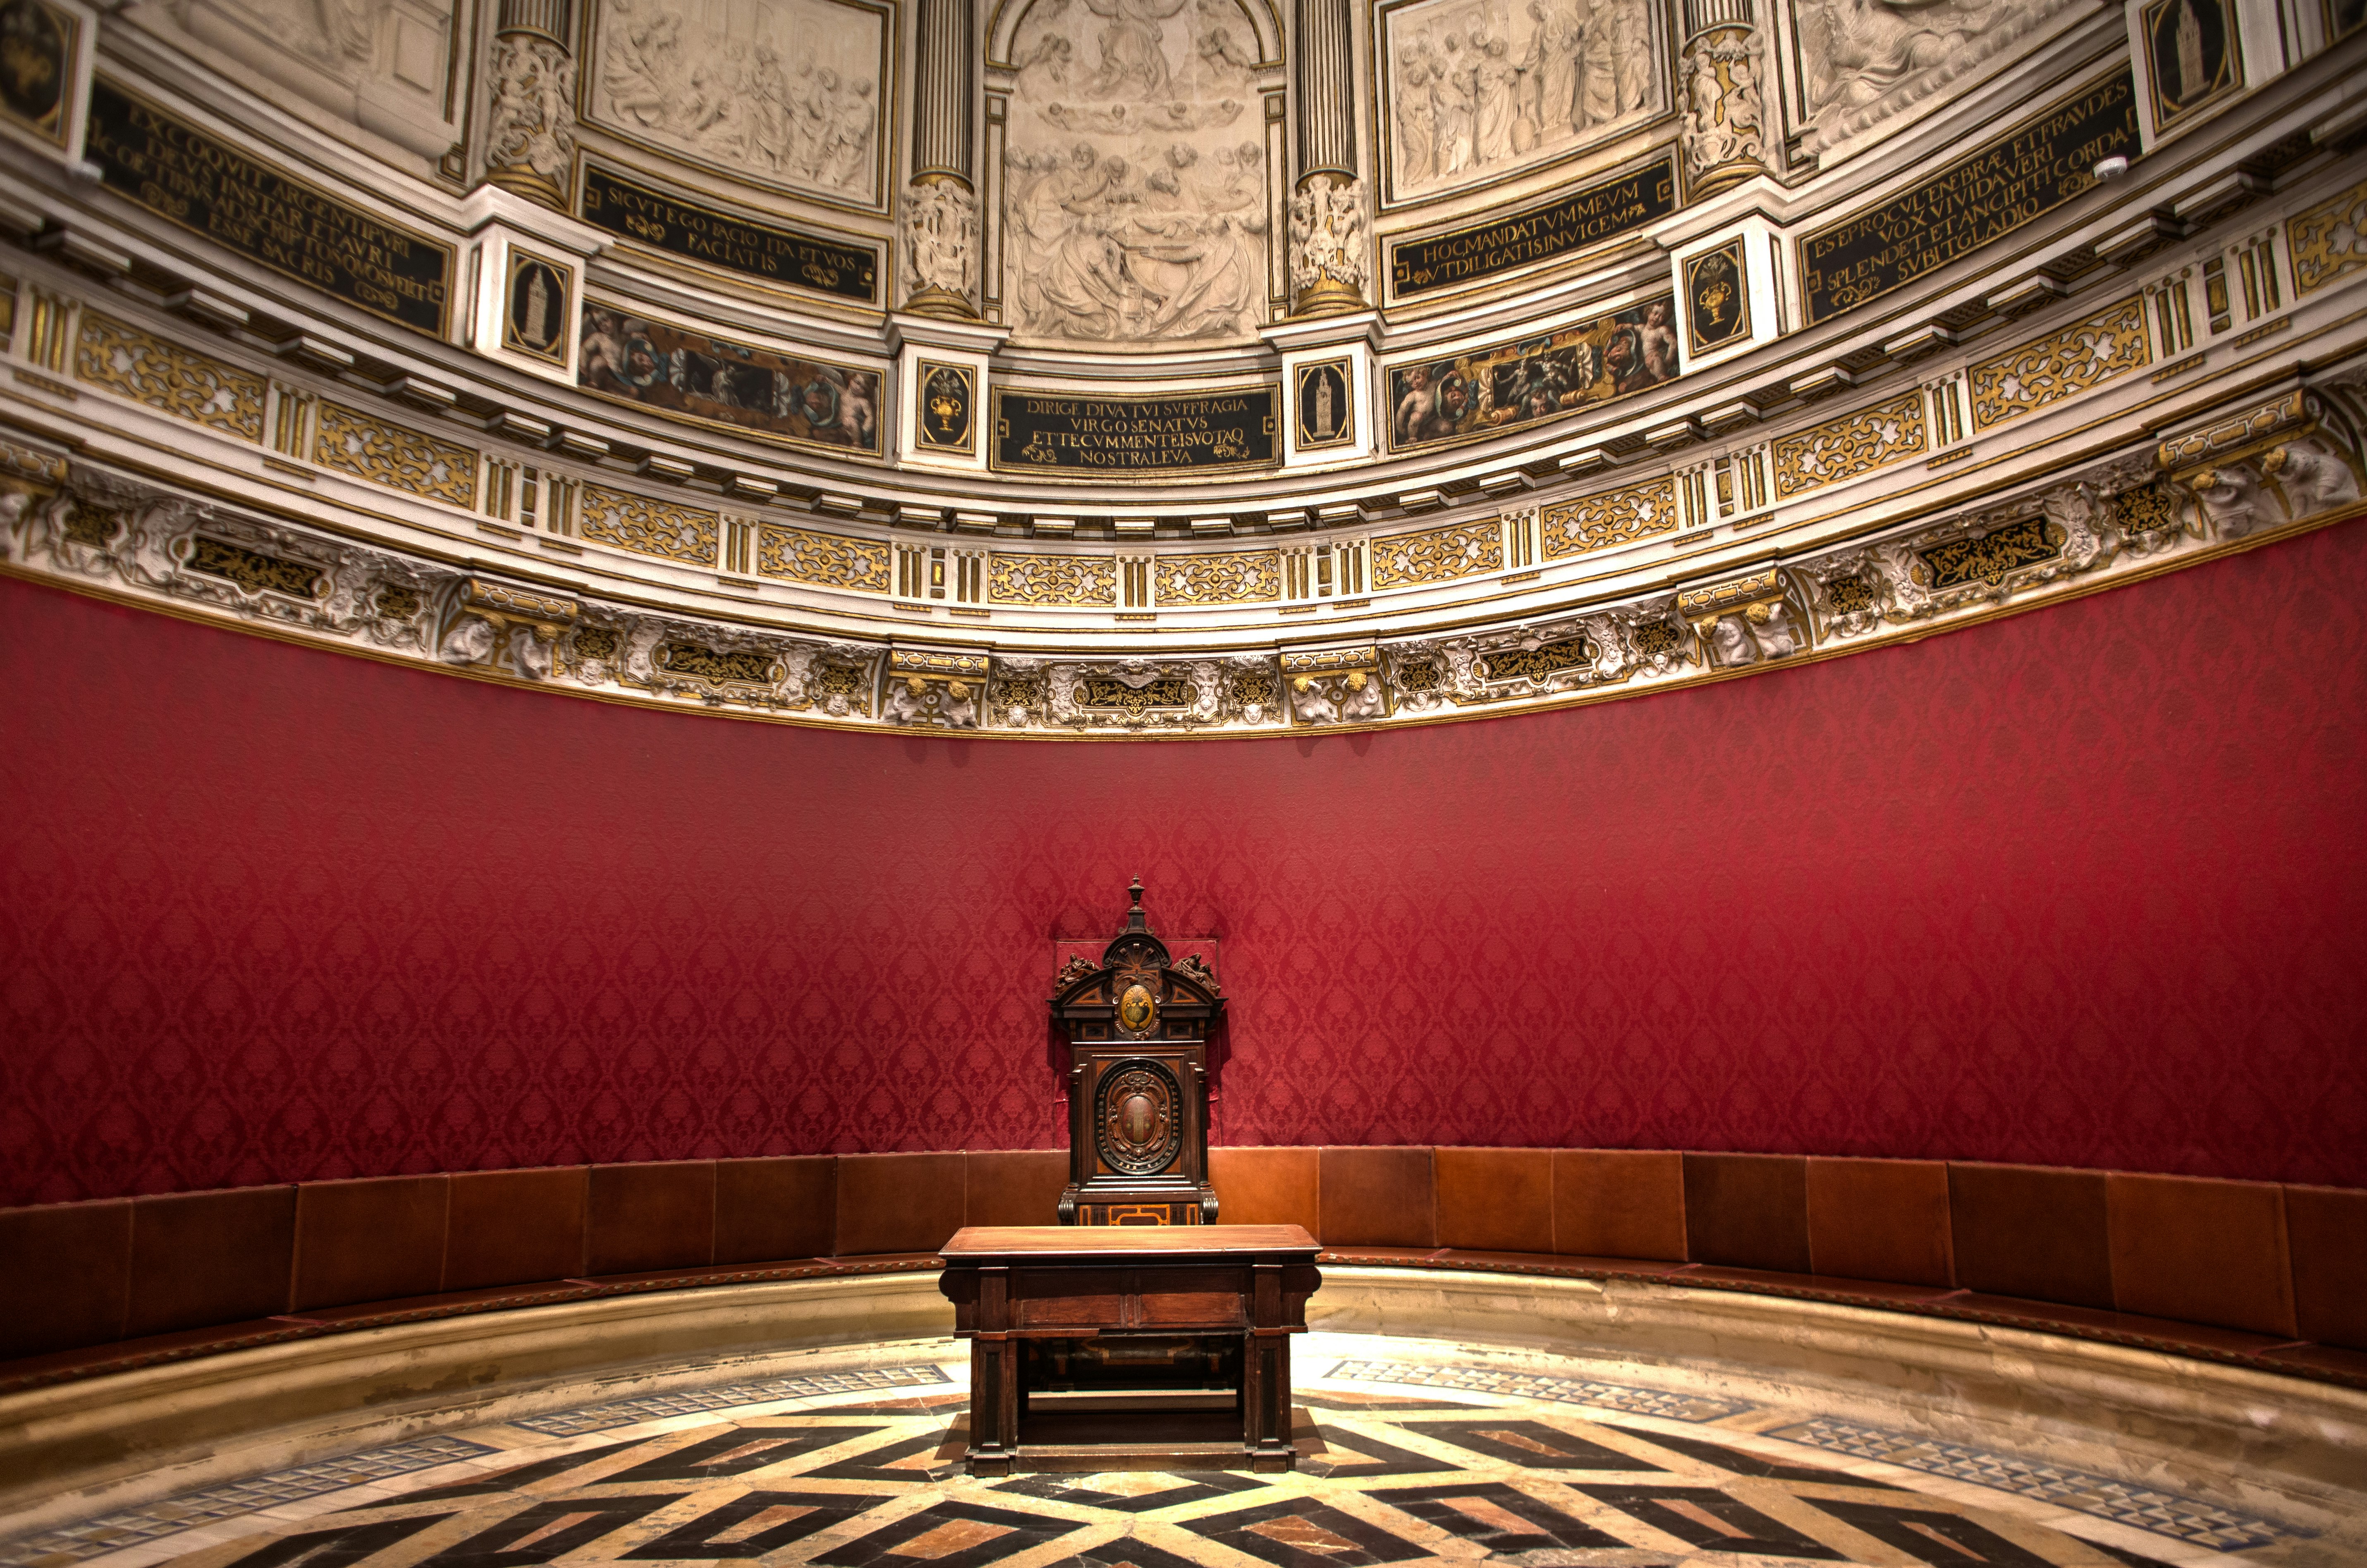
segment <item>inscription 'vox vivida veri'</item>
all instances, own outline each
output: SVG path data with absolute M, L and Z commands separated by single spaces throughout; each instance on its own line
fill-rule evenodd
M 2135 157 L 2139 150 L 2134 81 L 2125 67 L 2048 112 L 2033 124 L 1998 139 L 1874 209 L 1803 237 L 1797 245 L 1807 325 L 1812 325 L 1911 282 L 2066 203 L 2094 186 L 2096 164 L 2112 156 Z
M 997 389 L 994 395 L 995 437 L 991 457 L 994 468 L 1012 471 L 1091 473 L 1105 476 L 1186 469 L 1206 472 L 1271 466 L 1276 461 L 1275 435 L 1280 400 L 1279 386 L 1271 384 L 1207 393 L 1153 397 L 1084 397 Z

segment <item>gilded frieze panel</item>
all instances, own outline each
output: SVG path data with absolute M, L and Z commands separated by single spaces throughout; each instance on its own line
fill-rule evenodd
M 1775 487 L 1778 499 L 1792 497 L 1893 463 L 1926 450 L 1926 430 L 1921 392 L 1910 391 L 1886 403 L 1832 420 L 1774 443 Z
M 81 311 L 74 366 L 75 378 L 179 418 L 255 443 L 262 439 L 266 380 L 86 309 Z
M 2296 298 L 2305 296 L 2367 265 L 2367 179 L 2343 192 L 2296 215 L 2287 224 L 2287 239 Z
M 1400 451 L 1526 427 L 1671 380 L 1679 367 L 1673 296 L 1665 296 L 1555 333 L 1462 355 L 1396 365 L 1390 369 L 1389 449 Z
M 886 593 L 889 585 L 889 548 L 882 543 L 766 524 L 758 530 L 757 570 L 761 575 L 823 586 Z
M 1969 377 L 1975 430 L 1987 430 L 2059 400 L 2091 389 L 2112 378 L 2148 364 L 2151 358 L 2142 297 L 2132 296 L 2075 324 L 1972 366 Z
M 1172 558 L 1159 562 L 1154 591 L 1161 604 L 1210 605 L 1272 601 L 1280 597 L 1279 554 L 1272 550 Z
M 1110 607 L 1117 603 L 1117 568 L 1115 557 L 1014 555 L 998 553 L 990 556 L 988 565 L 988 598 L 990 603 L 1043 606 Z
M 878 371 L 753 347 L 632 314 L 618 307 L 586 301 L 581 314 L 578 385 L 600 396 L 645 408 L 666 417 L 787 444 L 876 457 L 881 455 L 880 377 Z
M 694 565 L 711 566 L 718 560 L 719 513 L 586 483 L 582 491 L 580 531 L 583 536 L 633 552 Z
M 1384 589 L 1447 581 L 1502 568 L 1502 533 L 1496 519 L 1489 518 L 1371 541 L 1371 570 L 1374 588 Z
M 1543 515 L 1543 555 L 1549 559 L 1576 556 L 1671 531 L 1680 525 L 1673 478 L 1663 478 L 1647 483 L 1546 508 Z
M 474 450 L 387 422 L 323 399 L 319 405 L 312 461 L 373 483 L 464 509 L 474 505 L 478 456 Z

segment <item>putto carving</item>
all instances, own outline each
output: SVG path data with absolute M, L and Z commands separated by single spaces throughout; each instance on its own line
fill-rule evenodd
M 1527 170 L 1615 135 L 1664 106 L 1663 46 L 1647 0 L 1530 0 L 1517 6 L 1492 0 L 1433 0 L 1384 11 L 1378 49 L 1384 62 L 1392 197 L 1398 200 L 1438 195 Z
M 1363 181 L 1317 174 L 1292 197 L 1290 261 L 1296 315 L 1317 315 L 1363 308 L 1369 266 Z
M 661 0 L 605 0 L 597 17 L 597 78 L 588 96 L 593 120 L 623 134 L 704 162 L 741 177 L 872 209 L 881 200 L 879 149 L 885 62 L 882 13 L 870 7 L 820 0 L 749 0 L 730 7 L 680 7 Z
M 1013 32 L 1011 117 L 1001 224 L 1013 326 L 1024 336 L 1090 344 L 1188 342 L 1246 337 L 1263 321 L 1272 197 L 1258 120 L 1246 115 L 1263 69 L 1253 27 L 1235 0 L 1036 0 Z
M 1176 973 L 1193 980 L 1213 993 L 1221 992 L 1217 976 L 1201 953 L 1190 953 L 1172 966 Z
M 1273 723 L 1278 716 L 1272 709 L 1273 656 L 1251 654 L 1184 661 L 1141 659 L 1046 664 L 1025 657 L 997 661 L 994 708 L 998 722 L 1014 728 L 1044 727 L 1140 731 L 1185 731 Z
M 1387 716 L 1388 693 L 1381 678 L 1382 658 L 1377 647 L 1367 647 L 1283 655 L 1282 673 L 1292 721 L 1300 726 L 1318 727 L 1373 722 Z
M 576 145 L 576 125 L 573 108 L 576 67 L 567 50 L 549 39 L 526 32 L 505 32 L 495 39 L 491 60 L 493 88 L 488 133 L 488 181 L 559 209 L 567 207 Z
M 981 723 L 990 660 L 983 654 L 898 649 L 889 654 L 889 683 L 880 716 L 889 723 L 910 727 L 951 729 L 976 729 Z
M 1714 31 L 1687 46 L 1685 114 L 1681 135 L 1690 188 L 1695 197 L 1764 171 L 1767 156 L 1754 32 L 1735 28 Z
M 965 186 L 950 178 L 936 177 L 908 186 L 900 224 L 907 287 L 906 309 L 919 313 L 960 318 L 976 316 L 978 258 L 978 209 L 975 195 Z

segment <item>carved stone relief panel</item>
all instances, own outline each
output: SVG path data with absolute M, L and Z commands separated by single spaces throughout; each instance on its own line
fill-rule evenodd
M 2067 0 L 1792 0 L 1803 115 L 1801 150 L 1827 161 L 1869 142 L 1869 132 L 1938 96 L 1943 90 L 2033 38 L 2051 18 L 2070 6 Z
M 182 0 L 174 17 L 193 36 L 250 66 L 267 82 L 427 158 L 440 157 L 458 137 L 459 108 L 454 99 L 459 75 L 453 56 L 455 0 Z
M 891 8 L 852 0 L 600 0 L 584 91 L 589 123 L 753 183 L 870 211 L 883 206 L 893 77 Z
M 1273 237 L 1271 183 L 1284 173 L 1268 167 L 1259 85 L 1278 62 L 1261 60 L 1258 31 L 1236 0 L 1036 0 L 1013 31 L 1009 63 L 1013 72 L 1000 220 L 1007 318 L 1018 336 L 1078 344 L 1133 344 L 1238 340 L 1252 334 L 1264 318 Z
M 1666 111 L 1668 105 L 1667 48 L 1660 7 L 1644 0 L 1413 0 L 1376 13 L 1380 131 L 1389 204 L 1422 199 L 1479 186 L 1579 153 Z

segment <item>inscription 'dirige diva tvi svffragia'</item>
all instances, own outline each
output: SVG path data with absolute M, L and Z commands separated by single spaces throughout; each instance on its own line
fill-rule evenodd
M 1991 142 L 1873 209 L 1804 237 L 1797 244 L 1807 324 L 1813 325 L 1920 277 L 2069 201 L 2097 184 L 2096 164 L 2110 157 L 2135 157 L 2139 152 L 2134 82 L 2125 68 L 2054 108 L 2033 124 Z
M 994 393 L 995 437 L 991 461 L 997 468 L 1027 472 L 1072 471 L 1100 475 L 1150 474 L 1183 469 L 1205 472 L 1269 466 L 1274 462 L 1279 389 L 1270 384 L 1206 393 L 1157 397 L 1087 397 L 999 389 Z

